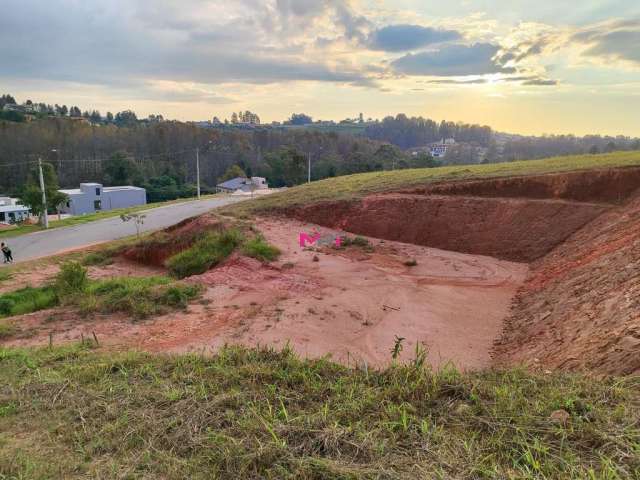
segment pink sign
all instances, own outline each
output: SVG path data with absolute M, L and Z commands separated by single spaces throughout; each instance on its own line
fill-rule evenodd
M 322 235 L 318 232 L 314 232 L 310 235 L 304 232 L 300 232 L 299 237 L 299 243 L 300 247 L 305 248 L 307 244 L 311 245 L 315 244 L 315 246 L 322 246 L 334 244 L 337 247 L 341 247 L 342 237 L 336 234 L 330 234 Z

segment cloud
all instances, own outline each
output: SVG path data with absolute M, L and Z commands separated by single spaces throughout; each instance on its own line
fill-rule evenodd
M 558 80 L 549 79 L 545 79 L 537 78 L 539 79 L 534 79 L 528 80 L 523 82 L 523 85 L 530 86 L 554 86 L 558 84 Z
M 460 39 L 462 35 L 458 32 L 453 30 L 445 30 L 407 24 L 399 24 L 397 25 L 389 25 L 374 31 L 368 36 L 367 45 L 373 50 L 377 50 L 391 52 L 399 52 L 417 49 L 432 44 Z
M 74 0 L 6 0 L 0 20 L 0 57 L 9 68 L 2 68 L 0 78 L 24 78 L 106 85 L 137 85 L 145 81 L 159 80 L 179 82 L 190 81 L 209 85 L 234 82 L 254 84 L 294 81 L 316 81 L 370 86 L 374 83 L 363 68 L 321 56 L 308 56 L 305 51 L 304 37 L 297 45 L 292 35 L 273 34 L 262 21 L 275 11 L 291 25 L 318 20 L 318 16 L 343 14 L 344 29 L 355 29 L 362 22 L 339 0 L 279 0 L 269 3 L 250 0 L 231 2 L 229 8 L 216 3 L 197 0 L 184 0 L 180 9 L 171 0 L 114 0 L 110 2 L 78 2 Z M 27 20 L 30 25 L 29 29 L 22 28 Z M 51 31 L 65 33 L 51 36 Z
M 602 58 L 606 60 L 622 60 L 631 62 L 640 65 L 640 20 L 628 20 L 624 21 L 610 22 L 584 29 L 574 34 L 571 38 L 572 41 L 589 46 L 582 54 L 585 56 Z
M 439 50 L 427 51 L 414 54 L 410 53 L 391 62 L 392 67 L 398 72 L 406 75 L 427 76 L 456 76 L 479 75 L 499 73 L 514 73 L 515 69 L 511 67 L 504 67 L 496 63 L 493 59 L 499 50 L 499 46 L 487 43 L 478 43 L 471 45 L 454 44 L 442 46 Z

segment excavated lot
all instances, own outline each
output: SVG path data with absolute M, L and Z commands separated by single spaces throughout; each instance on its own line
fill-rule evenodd
M 132 348 L 161 352 L 212 351 L 227 343 L 283 346 L 288 343 L 301 354 L 312 357 L 330 355 L 339 362 L 384 366 L 391 361 L 390 350 L 398 337 L 404 338 L 400 361 L 414 358 L 416 346 L 426 348 L 428 361 L 436 367 L 450 362 L 466 370 L 505 364 L 523 363 L 535 368 L 584 370 L 605 374 L 635 374 L 640 373 L 640 167 L 435 184 L 347 201 L 322 203 L 290 209 L 256 219 L 253 226 L 282 251 L 279 261 L 268 264 L 236 254 L 212 270 L 186 279 L 204 286 L 204 297 L 185 312 L 176 312 L 136 323 L 121 315 L 82 318 L 69 310 L 42 311 L 20 317 L 21 333 L 2 342 L 7 345 L 44 345 L 52 332 L 56 341 L 71 341 L 95 331 L 103 348 Z M 129 250 L 111 266 L 92 269 L 92 276 L 130 275 L 162 272 L 163 261 L 186 246 L 203 229 L 218 231 L 229 225 L 215 216 L 203 216 L 168 229 L 140 247 Z M 298 243 L 298 233 L 316 230 L 323 234 L 347 232 L 368 237 L 370 247 L 303 249 Z

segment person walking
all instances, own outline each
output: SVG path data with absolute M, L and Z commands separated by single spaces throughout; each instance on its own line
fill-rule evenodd
M 13 263 L 12 251 L 11 250 L 7 244 L 3 243 L 2 242 L 1 247 L 2 252 L 4 255 L 4 263 Z

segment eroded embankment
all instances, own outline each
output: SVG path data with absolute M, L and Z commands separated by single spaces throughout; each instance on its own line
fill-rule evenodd
M 387 194 L 367 197 L 363 201 L 346 205 L 316 205 L 302 209 L 294 216 L 307 221 L 364 235 L 465 253 L 484 255 L 511 261 L 528 262 L 544 255 L 578 229 L 598 216 L 610 206 L 605 205 L 557 200 L 533 200 L 529 199 L 405 194 Z
M 640 186 L 640 168 L 626 168 L 530 176 L 437 184 L 386 194 L 373 195 L 357 201 L 333 202 L 306 206 L 286 213 L 296 218 L 364 235 L 473 254 L 481 254 L 512 261 L 529 262 L 545 255 L 575 232 L 610 208 L 625 201 L 634 190 Z
M 609 211 L 573 235 L 550 254 L 531 265 L 531 274 L 517 296 L 504 332 L 496 347 L 495 358 L 501 363 L 520 362 L 543 365 L 549 368 L 577 369 L 609 374 L 640 374 L 640 190 L 623 206 Z

